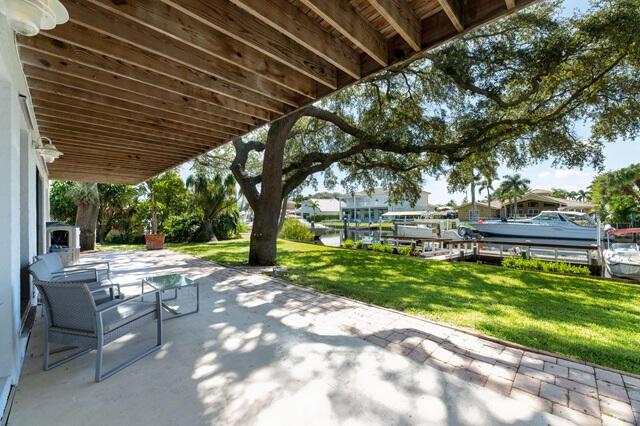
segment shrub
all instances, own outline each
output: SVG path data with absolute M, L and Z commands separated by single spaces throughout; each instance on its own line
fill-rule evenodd
M 364 244 L 362 240 L 360 240 L 355 242 L 355 248 L 358 249 L 362 249 L 364 246 Z
M 394 247 L 388 244 L 384 244 L 384 243 L 379 242 L 373 244 L 369 246 L 371 250 L 383 253 L 393 253 L 394 251 Z
M 354 241 L 350 239 L 347 239 L 343 242 L 342 247 L 345 248 L 352 249 L 354 246 Z
M 397 251 L 399 255 L 410 256 L 412 253 L 412 247 L 408 246 L 400 246 L 402 247 L 397 247 Z
M 513 269 L 539 271 L 554 273 L 560 273 L 582 275 L 590 275 L 590 270 L 587 266 L 574 265 L 563 262 L 557 262 L 545 261 L 538 259 L 525 259 L 518 257 L 507 257 L 502 260 L 502 266 Z
M 166 240 L 169 242 L 188 242 L 193 241 L 200 228 L 203 220 L 203 216 L 199 211 L 194 213 L 188 213 L 178 216 L 171 216 L 163 223 L 163 230 L 166 236 Z
M 287 218 L 284 223 L 280 232 L 280 238 L 297 241 L 312 241 L 314 238 L 314 233 L 308 229 L 301 221 L 295 218 Z
M 336 214 L 310 214 L 306 216 L 305 215 L 305 219 L 310 222 L 317 222 L 315 223 L 321 222 L 327 220 L 338 220 L 340 215 Z

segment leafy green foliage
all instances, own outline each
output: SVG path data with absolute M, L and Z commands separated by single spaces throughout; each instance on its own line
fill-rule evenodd
M 561 275 L 501 268 L 471 263 L 432 261 L 402 256 L 390 256 L 365 250 L 345 250 L 317 245 L 303 244 L 280 240 L 278 264 L 286 268 L 288 278 L 295 283 L 434 320 L 476 330 L 485 334 L 520 344 L 635 373 L 640 375 L 640 328 L 636 325 L 640 314 L 640 293 L 637 286 L 601 280 L 590 277 Z M 183 245 L 170 247 L 175 250 L 213 261 L 232 264 L 246 264 L 249 250 L 249 240 L 235 240 L 216 244 Z
M 394 251 L 394 247 L 388 244 L 385 244 L 381 242 L 377 242 L 379 243 L 374 243 L 369 246 L 370 250 L 383 253 L 393 253 Z
M 525 259 L 518 257 L 507 257 L 502 260 L 502 266 L 509 268 L 515 269 L 546 272 L 582 275 L 590 275 L 590 271 L 588 267 L 584 266 L 569 264 L 565 262 L 557 262 L 545 261 L 537 259 Z
M 55 180 L 51 182 L 50 189 L 50 215 L 52 220 L 62 222 L 68 224 L 72 224 L 75 222 L 76 208 L 76 204 L 70 193 L 72 188 L 78 184 L 71 181 L 63 181 Z
M 355 244 L 353 240 L 349 239 L 345 239 L 342 245 L 343 248 L 346 248 L 351 249 L 355 247 Z
M 198 233 L 203 221 L 203 215 L 199 210 L 194 212 L 186 212 L 178 216 L 171 216 L 166 219 L 164 223 L 164 232 L 167 242 L 189 242 L 197 240 Z
M 358 240 L 357 242 L 356 240 L 354 247 L 357 249 L 362 249 L 364 246 L 364 242 L 362 240 Z
M 287 218 L 284 222 L 282 228 L 280 232 L 280 238 L 297 241 L 312 241 L 314 238 L 314 234 L 299 220 L 295 218 Z
M 592 191 L 591 201 L 597 205 L 598 211 L 602 220 L 614 223 L 631 223 L 640 219 L 640 164 L 633 164 L 628 167 L 602 174 L 596 177 L 591 185 Z
M 412 254 L 413 250 L 413 248 L 409 246 L 400 246 L 396 248 L 397 253 L 400 255 L 409 256 Z
M 203 213 L 203 220 L 198 239 L 202 241 L 210 241 L 214 235 L 219 240 L 229 239 L 237 236 L 240 219 L 237 204 L 235 181 L 232 175 L 211 174 L 207 168 L 200 166 L 196 166 L 195 173 L 187 179 L 186 186 L 192 191 L 195 202 Z

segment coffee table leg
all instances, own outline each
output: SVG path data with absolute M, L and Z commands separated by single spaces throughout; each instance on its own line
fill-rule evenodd
M 164 303 L 162 303 L 163 307 L 175 315 L 163 319 L 168 320 L 188 315 L 198 313 L 199 311 L 199 301 L 200 297 L 199 292 L 199 283 L 197 282 L 195 283 L 196 291 L 196 306 L 195 310 L 183 313 L 180 312 L 170 307 Z M 177 289 L 176 289 L 176 294 L 175 298 L 177 298 Z

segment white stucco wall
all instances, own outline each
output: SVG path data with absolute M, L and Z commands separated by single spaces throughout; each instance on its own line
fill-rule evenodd
M 20 289 L 21 271 L 37 253 L 36 240 L 36 166 L 42 173 L 43 193 L 48 194 L 46 188 L 48 184 L 46 168 L 36 155 L 31 143 L 37 133 L 28 129 L 19 101 L 19 94 L 28 95 L 26 84 L 18 58 L 12 31 L 8 28 L 4 16 L 0 15 L 0 414 L 3 413 L 11 385 L 17 384 L 28 339 L 20 336 L 21 328 Z M 48 215 L 48 195 L 44 196 L 43 214 Z

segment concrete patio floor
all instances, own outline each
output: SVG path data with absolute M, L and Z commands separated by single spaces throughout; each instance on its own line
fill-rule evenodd
M 111 260 L 115 281 L 123 284 L 123 291 L 128 295 L 139 294 L 141 276 L 165 273 L 180 273 L 200 281 L 201 302 L 200 313 L 164 322 L 165 344 L 160 350 L 101 383 L 93 382 L 95 354 L 91 353 L 47 372 L 41 370 L 41 324 L 39 320 L 32 334 L 25 363 L 9 420 L 10 425 L 60 424 L 129 425 L 298 425 L 302 424 L 389 425 L 553 425 L 572 424 L 568 420 L 549 413 L 549 408 L 526 398 L 515 399 L 470 375 L 464 375 L 438 365 L 438 356 L 416 356 L 419 343 L 411 349 L 382 339 L 379 335 L 407 334 L 407 330 L 446 328 L 381 309 L 289 285 L 266 276 L 250 274 L 165 250 L 161 251 L 106 252 L 83 256 L 83 261 Z M 152 340 L 154 332 L 150 329 L 126 336 L 108 346 L 104 361 L 113 362 Z M 572 417 L 578 424 L 582 418 Z M 469 336 L 469 343 L 478 340 Z

